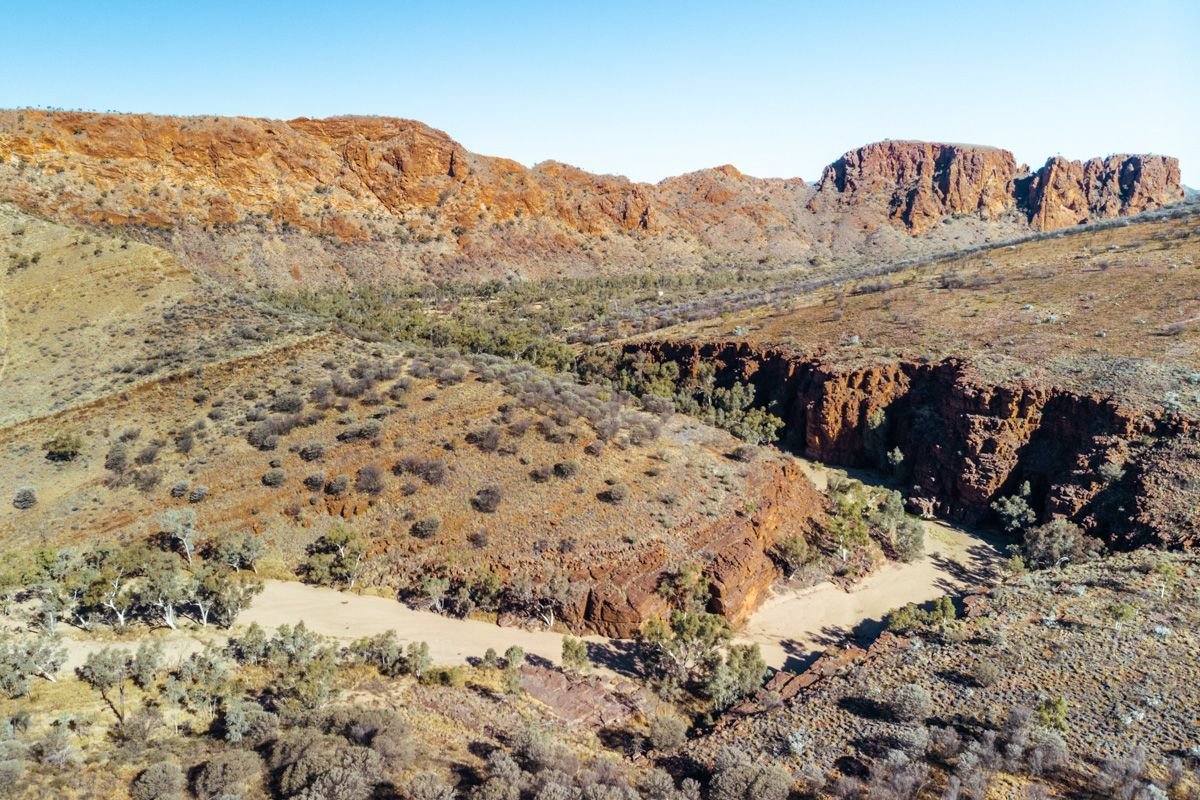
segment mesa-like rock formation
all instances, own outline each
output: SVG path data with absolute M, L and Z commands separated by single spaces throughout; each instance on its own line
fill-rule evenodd
M 908 141 L 884 141 L 850 151 L 825 169 L 809 207 L 816 211 L 865 206 L 903 224 L 916 236 L 924 233 L 947 216 L 970 214 L 989 221 L 1020 210 L 1035 230 L 1055 230 L 1096 220 L 1139 213 L 1183 200 L 1178 159 L 1155 155 L 1117 155 L 1080 162 L 1054 157 L 1032 175 L 1024 165 L 1018 167 L 1011 152 L 993 147 Z
M 826 168 L 817 186 L 817 193 L 810 205 L 814 210 L 835 209 L 839 204 L 858 205 L 874 204 L 891 219 L 900 221 L 916 235 L 923 234 L 946 215 L 975 214 L 986 220 L 995 220 L 1014 207 L 1014 177 L 1017 171 L 1013 153 L 993 147 L 908 141 L 885 141 L 864 146 L 847 153 Z
M 816 263 L 825 258 L 908 257 L 1157 207 L 1182 198 L 1176 161 L 1154 156 L 1115 157 L 1082 165 L 1054 160 L 1032 178 L 999 148 L 891 140 L 858 148 L 830 165 L 815 188 L 800 179 L 754 179 L 727 165 L 648 184 L 547 161 L 532 167 L 470 152 L 446 134 L 416 121 L 378 117 L 277 120 L 217 117 L 173 117 L 14 110 L 0 112 L 0 200 L 58 220 L 126 228 L 213 274 L 243 283 L 278 285 L 372 281 L 421 276 L 445 279 L 556 276 L 737 265 Z

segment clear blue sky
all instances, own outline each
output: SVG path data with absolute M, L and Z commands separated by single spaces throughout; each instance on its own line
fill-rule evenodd
M 692 2 L 353 2 L 27 0 L 5 4 L 0 32 L 0 107 L 24 105 L 182 114 L 232 114 L 288 118 L 353 113 L 409 117 L 445 130 L 470 149 L 531 164 L 548 158 L 646 180 L 728 162 L 753 175 L 817 177 L 822 166 L 853 146 L 885 138 L 917 138 L 1001 145 L 1035 166 L 1055 152 L 1075 159 L 1117 152 L 1162 152 L 1181 157 L 1185 181 L 1200 185 L 1200 1 L 1064 2 Z

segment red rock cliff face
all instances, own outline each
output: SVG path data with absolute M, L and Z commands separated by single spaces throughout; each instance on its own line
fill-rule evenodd
M 780 572 L 769 554 L 776 544 L 790 535 L 809 531 L 824 519 L 825 499 L 793 462 L 768 466 L 755 494 L 740 513 L 700 523 L 691 531 L 682 533 L 692 544 L 695 561 L 703 565 L 709 591 L 708 611 L 724 615 L 735 626 L 740 625 L 761 603 Z M 563 615 L 564 622 L 573 628 L 618 637 L 634 637 L 648 619 L 664 617 L 671 610 L 657 589 L 670 570 L 664 553 L 661 558 L 652 557 L 575 577 L 590 588 Z
M 1177 442 L 1191 436 L 1189 423 L 1123 407 L 1109 398 L 1076 394 L 1033 383 L 998 386 L 981 382 L 968 365 L 954 360 L 931 364 L 896 362 L 855 369 L 838 368 L 786 351 L 756 349 L 743 342 L 664 342 L 628 345 L 627 350 L 643 349 L 657 360 L 674 360 L 686 372 L 705 362 L 716 364 L 720 379 L 753 382 L 759 402 L 773 406 L 786 422 L 785 443 L 822 462 L 849 467 L 883 467 L 886 453 L 898 447 L 904 456 L 901 468 L 910 505 L 916 511 L 970 521 L 986 519 L 992 502 L 1030 481 L 1035 509 L 1042 518 L 1065 516 L 1115 544 L 1133 545 L 1149 541 L 1178 546 L 1197 537 L 1166 522 L 1188 516 L 1177 509 L 1200 502 L 1200 481 L 1179 477 L 1178 459 L 1154 457 L 1160 446 L 1136 456 L 1135 445 L 1141 441 Z M 1145 506 L 1150 486 L 1166 497 L 1182 487 L 1187 501 L 1172 500 L 1174 510 L 1156 515 Z M 1114 480 L 1100 470 L 1106 464 L 1123 465 L 1125 476 Z
M 1099 219 L 1134 214 L 1183 200 L 1178 159 L 1154 155 L 1116 155 L 1103 159 L 1098 158 L 1083 162 L 1052 158 L 1033 176 L 1024 199 L 1033 227 L 1042 230 L 1054 230 Z
M 377 117 L 277 120 L 251 118 L 114 115 L 26 110 L 0 112 L 0 165 L 30 170 L 0 188 L 21 204 L 84 222 L 159 226 L 224 225 L 266 219 L 294 230 L 333 235 L 342 240 L 367 239 L 369 224 L 392 218 L 412 222 L 429 235 L 449 233 L 469 244 L 471 231 L 489 235 L 498 224 L 536 221 L 592 238 L 617 233 L 655 235 L 671 230 L 701 236 L 731 213 L 746 222 L 737 235 L 779 228 L 810 189 L 802 180 L 757 179 L 726 166 L 673 178 L 656 185 L 592 173 L 551 160 L 529 169 L 511 160 L 472 153 L 444 133 L 416 121 Z M 32 175 L 54 175 L 62 191 L 42 194 L 25 185 Z M 789 235 L 803 239 L 803 232 L 795 228 Z
M 984 219 L 996 219 L 1014 206 L 1013 190 L 1016 165 L 1012 153 L 999 148 L 911 141 L 887 141 L 868 145 L 849 152 L 825 169 L 810 208 L 827 209 L 839 202 L 852 205 L 885 203 L 889 218 L 900 221 L 915 234 L 924 233 L 944 216 L 956 214 L 977 214 Z

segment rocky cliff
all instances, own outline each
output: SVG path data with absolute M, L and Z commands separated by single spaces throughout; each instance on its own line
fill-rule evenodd
M 907 141 L 884 141 L 850 151 L 825 169 L 809 207 L 816 211 L 865 206 L 905 225 L 914 235 L 923 234 L 947 216 L 967 214 L 994 221 L 1011 212 L 1021 212 L 1035 230 L 1054 230 L 1096 220 L 1139 213 L 1183 200 L 1178 159 L 1155 155 L 1117 155 L 1080 162 L 1054 157 L 1032 175 L 1026 166 L 1017 166 L 1012 152 L 992 147 Z
M 699 171 L 655 185 L 633 182 L 621 176 L 596 175 L 552 160 L 527 168 L 511 160 L 472 154 L 446 134 L 415 121 L 373 117 L 278 120 L 241 118 L 87 114 L 28 110 L 0 112 L 0 197 L 41 213 L 68 220 L 165 231 L 161 241 L 195 262 L 233 261 L 253 247 L 257 261 L 288 260 L 302 264 L 315 247 L 349 246 L 323 256 L 324 266 L 346 272 L 360 251 L 377 261 L 409 261 L 424 272 L 433 264 L 462 273 L 499 262 L 524 265 L 535 277 L 574 265 L 600 270 L 647 265 L 646 248 L 655 248 L 659 258 L 701 260 L 705 253 L 743 248 L 777 251 L 790 258 L 807 257 L 811 239 L 806 231 L 785 224 L 812 192 L 803 181 L 751 179 L 730 167 Z M 228 250 L 205 242 L 219 233 L 224 240 L 247 231 L 253 235 Z M 263 240 L 273 236 L 281 240 L 264 247 Z M 552 262 L 542 271 L 538 259 Z
M 810 532 L 825 519 L 826 501 L 794 463 L 772 464 L 752 489 L 746 506 L 735 514 L 701 522 L 679 534 L 689 542 L 697 564 L 702 565 L 709 592 L 708 611 L 724 615 L 735 626 L 739 625 L 759 606 L 780 573 L 770 554 L 775 546 L 790 535 Z M 670 610 L 668 602 L 657 590 L 667 576 L 668 560 L 665 551 L 654 555 L 640 554 L 637 561 L 599 565 L 573 578 L 589 587 L 574 606 L 564 611 L 563 621 L 571 627 L 617 637 L 635 636 L 647 620 L 666 615 Z
M 810 458 L 841 466 L 887 468 L 886 454 L 898 448 L 903 456 L 898 473 L 913 511 L 975 522 L 988 518 L 991 503 L 1029 481 L 1032 505 L 1042 519 L 1063 515 L 1116 545 L 1196 543 L 1195 510 L 1199 502 L 1194 431 L 1186 420 L 1126 407 L 1105 396 L 1080 394 L 1030 382 L 994 386 L 980 379 L 966 362 L 951 360 L 933 363 L 898 361 L 863 367 L 836 367 L 788 350 L 758 349 L 743 342 L 659 342 L 627 345 L 628 350 L 642 349 L 656 359 L 677 362 L 685 374 L 702 363 L 716 364 L 720 380 L 752 382 L 760 402 L 771 407 L 786 421 L 785 442 Z
M 211 117 L 180 118 L 147 116 L 25 112 L 5 114 L 0 152 L 6 160 L 53 168 L 71 190 L 55 201 L 69 215 L 96 222 L 174 225 L 190 222 L 219 226 L 260 217 L 298 228 L 351 240 L 368 236 L 362 217 L 403 216 L 411 211 L 434 210 L 446 229 L 474 228 L 527 215 L 550 217 L 586 234 L 653 228 L 644 189 L 624 179 L 592 175 L 550 162 L 530 171 L 510 160 L 473 155 L 444 133 L 410 120 L 366 117 L 280 121 Z M 100 189 L 102 197 L 93 200 L 79 182 Z
M 0 112 L 0 199 L 63 220 L 132 228 L 209 271 L 261 283 L 394 279 L 404 272 L 442 278 L 493 277 L 511 271 L 528 277 L 669 268 L 694 269 L 720 264 L 801 263 L 822 258 L 903 257 L 942 251 L 976 242 L 1152 208 L 1182 198 L 1176 161 L 1159 157 L 1115 157 L 1082 165 L 1053 161 L 1031 178 L 1015 165 L 1012 154 L 996 148 L 920 142 L 882 142 L 850 151 L 828 168 L 815 188 L 798 179 L 754 179 L 727 165 L 648 184 L 587 172 L 552 160 L 529 168 L 507 159 L 472 154 L 446 134 L 415 121 L 375 117 L 279 120 L 243 118 L 95 114 L 25 110 Z
M 1051 158 L 1031 178 L 1024 201 L 1032 226 L 1042 230 L 1053 230 L 1100 219 L 1139 213 L 1184 199 L 1178 159 L 1155 155 L 1115 155 L 1107 158 L 1098 158 L 1083 162 L 1066 160 L 1060 157 Z
M 911 141 L 888 141 L 867 145 L 847 153 L 825 169 L 810 207 L 814 210 L 830 210 L 842 205 L 872 205 L 891 219 L 900 221 L 915 234 L 922 234 L 948 214 L 975 214 L 986 220 L 997 219 L 1014 207 L 1014 177 L 1017 171 L 1013 154 L 999 148 Z

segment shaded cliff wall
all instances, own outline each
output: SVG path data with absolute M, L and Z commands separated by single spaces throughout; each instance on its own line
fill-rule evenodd
M 1196 530 L 1158 523 L 1161 518 L 1145 508 L 1144 486 L 1166 485 L 1187 492 L 1200 504 L 1200 481 L 1159 475 L 1171 460 L 1151 457 L 1165 442 L 1190 441 L 1196 429 L 1186 421 L 1128 408 L 1104 396 L 1078 394 L 1039 384 L 992 385 L 980 380 L 966 363 L 954 360 L 931 363 L 899 361 L 858 368 L 840 368 L 787 351 L 756 348 L 744 342 L 682 342 L 629 343 L 626 352 L 644 351 L 654 359 L 676 361 L 686 374 L 704 361 L 717 365 L 718 382 L 747 381 L 755 385 L 757 401 L 781 417 L 786 425 L 783 444 L 812 459 L 844 467 L 886 468 L 886 454 L 898 447 L 904 458 L 897 472 L 912 511 L 974 523 L 989 521 L 991 503 L 1029 481 L 1032 505 L 1042 519 L 1063 515 L 1115 545 L 1134 546 L 1148 542 L 1183 546 L 1198 542 Z

